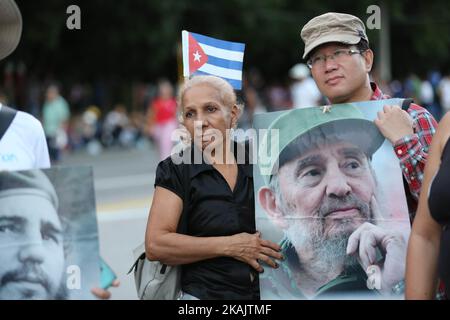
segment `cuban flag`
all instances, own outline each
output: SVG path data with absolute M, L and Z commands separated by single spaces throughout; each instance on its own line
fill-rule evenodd
M 226 80 L 237 90 L 241 90 L 242 86 L 242 73 L 245 44 L 220 40 L 202 35 L 182 30 L 182 37 L 183 59 L 183 71 L 184 77 L 188 77 L 192 75 L 212 75 L 220 77 Z

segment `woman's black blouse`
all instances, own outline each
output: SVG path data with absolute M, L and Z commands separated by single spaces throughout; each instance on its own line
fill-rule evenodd
M 442 154 L 440 167 L 432 183 L 430 190 L 428 201 L 431 216 L 440 224 L 443 226 L 443 230 L 441 239 L 439 261 L 439 273 L 441 278 L 445 285 L 447 298 L 450 298 L 450 216 L 450 138 L 447 142 Z
M 186 234 L 198 237 L 207 237 L 228 236 L 244 232 L 255 233 L 255 215 L 252 167 L 248 162 L 248 156 L 244 164 L 238 164 L 238 176 L 234 190 L 231 190 L 223 176 L 211 165 L 205 163 L 197 164 L 174 164 L 170 157 L 159 163 L 156 173 L 155 186 L 163 187 L 175 193 L 182 199 L 188 193 L 187 199 L 182 204 L 187 207 L 182 211 L 186 213 L 187 229 Z M 259 287 L 258 276 L 252 267 L 245 263 L 229 257 L 218 257 L 182 266 L 182 290 L 200 299 L 259 299 Z M 186 193 L 184 188 L 188 188 L 190 192 Z M 189 186 L 184 186 L 187 180 Z M 234 150 L 238 149 L 236 143 Z

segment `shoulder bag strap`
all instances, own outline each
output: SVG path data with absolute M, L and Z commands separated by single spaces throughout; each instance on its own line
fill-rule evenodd
M 8 129 L 10 125 L 14 119 L 17 113 L 17 111 L 13 109 L 3 105 L 0 110 L 0 140 L 1 140 Z

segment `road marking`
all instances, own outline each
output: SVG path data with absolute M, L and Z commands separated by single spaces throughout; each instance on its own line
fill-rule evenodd
M 153 195 L 138 199 L 134 199 L 121 201 L 117 202 L 101 204 L 97 205 L 97 211 L 100 214 L 109 213 L 127 210 L 134 209 L 143 209 L 148 211 L 151 205 L 153 199 Z
M 119 177 L 101 178 L 95 179 L 94 185 L 96 191 L 101 191 L 117 189 L 124 189 L 128 187 L 145 186 L 152 187 L 155 179 L 155 174 L 137 174 L 135 175 L 131 175 Z
M 113 212 L 105 213 L 100 212 L 97 216 L 97 219 L 99 223 L 119 221 L 123 221 L 123 222 L 135 220 L 142 220 L 147 221 L 149 212 L 146 210 L 141 208 L 137 208 L 135 209 L 131 209 Z M 121 232 L 125 230 L 123 230 L 118 231 Z

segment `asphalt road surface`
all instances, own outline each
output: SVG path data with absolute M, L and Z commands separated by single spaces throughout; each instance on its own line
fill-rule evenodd
M 100 254 L 116 273 L 121 283 L 119 287 L 111 289 L 112 299 L 137 299 L 133 276 L 127 273 L 133 262 L 132 250 L 143 242 L 149 209 L 151 204 L 156 167 L 159 161 L 158 155 L 151 145 L 145 145 L 138 149 L 109 149 L 95 156 L 90 155 L 84 151 L 65 155 L 60 165 L 88 165 L 93 167 L 96 198 L 100 248 Z

